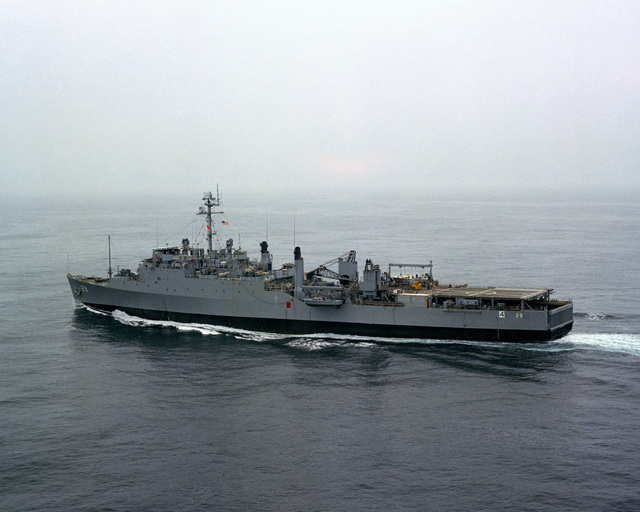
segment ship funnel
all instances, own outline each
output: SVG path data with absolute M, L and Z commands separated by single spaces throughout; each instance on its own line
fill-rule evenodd
M 268 250 L 268 242 L 264 241 L 260 243 L 261 250 L 261 254 L 260 267 L 269 273 L 272 269 L 272 261 L 271 256 Z
M 300 247 L 295 247 L 294 252 L 294 268 L 295 272 L 294 277 L 294 281 L 295 297 L 301 299 L 303 295 L 302 287 L 304 284 L 304 261 L 301 255 Z

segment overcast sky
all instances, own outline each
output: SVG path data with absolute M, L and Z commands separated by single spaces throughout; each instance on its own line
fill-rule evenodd
M 636 1 L 339 1 L 335 2 L 277 1 L 14 1 L 0 0 L 0 175 L 3 194 L 45 194 L 71 191 L 198 192 L 220 185 L 226 192 L 246 188 L 397 189 L 506 189 L 588 187 L 640 188 L 640 3 Z

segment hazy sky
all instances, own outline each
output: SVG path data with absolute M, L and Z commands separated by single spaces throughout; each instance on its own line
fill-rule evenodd
M 640 188 L 640 1 L 592 1 L 302 1 L 14 1 L 0 0 L 0 193 L 44 194 L 68 191 L 198 192 L 220 186 L 228 193 L 240 188 L 405 189 L 500 189 L 584 187 Z

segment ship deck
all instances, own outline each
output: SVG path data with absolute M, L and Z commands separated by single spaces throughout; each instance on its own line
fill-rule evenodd
M 488 299 L 514 301 L 541 299 L 549 294 L 551 290 L 545 289 L 526 289 L 504 288 L 480 287 L 460 287 L 458 288 L 436 288 L 431 290 L 427 293 L 444 300 L 449 299 Z

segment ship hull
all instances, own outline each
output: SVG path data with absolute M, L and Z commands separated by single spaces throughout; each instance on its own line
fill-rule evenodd
M 131 315 L 152 320 L 166 320 L 189 323 L 205 323 L 249 330 L 290 334 L 330 333 L 388 338 L 449 339 L 512 342 L 536 342 L 552 340 L 563 336 L 571 330 L 573 323 L 572 304 L 554 311 L 511 311 L 442 309 L 396 305 L 364 305 L 346 304 L 340 307 L 321 308 L 310 306 L 282 291 L 265 290 L 265 281 L 256 280 L 194 279 L 176 278 L 172 273 L 157 270 L 136 279 L 114 279 L 102 282 L 70 275 L 68 279 L 76 301 L 102 311 L 119 310 Z
M 336 334 L 365 336 L 369 337 L 464 340 L 513 342 L 533 342 L 548 341 L 560 338 L 567 334 L 572 329 L 572 322 L 555 330 L 540 331 L 536 330 L 490 329 L 455 327 L 376 324 L 347 323 L 320 321 L 306 321 L 290 319 L 255 318 L 197 314 L 178 312 L 125 308 L 99 304 L 83 303 L 97 310 L 108 312 L 119 310 L 130 315 L 150 320 L 163 320 L 186 323 L 197 323 L 217 325 L 240 329 L 296 335 L 303 334 L 331 333 Z

